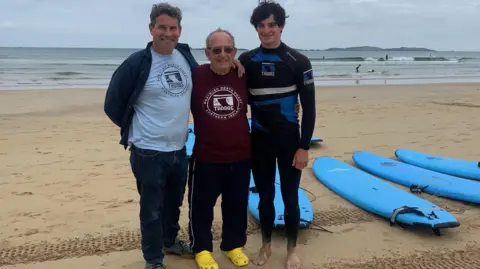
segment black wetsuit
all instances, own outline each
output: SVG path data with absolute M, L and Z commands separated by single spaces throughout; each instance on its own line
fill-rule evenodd
M 239 60 L 245 68 L 249 90 L 249 100 L 252 116 L 252 171 L 256 187 L 260 195 L 259 212 L 263 235 L 270 241 L 275 216 L 274 203 L 274 187 L 276 170 L 275 166 L 278 160 L 278 170 L 280 177 L 281 193 L 285 206 L 284 216 L 289 243 L 296 244 L 300 215 L 298 200 L 298 189 L 301 175 L 301 171 L 292 166 L 294 156 L 298 148 L 309 149 L 315 122 L 315 90 L 312 67 L 308 57 L 282 43 L 279 48 L 273 49 L 257 48 L 240 55 Z M 298 115 L 295 111 L 295 106 L 298 102 L 298 95 L 302 106 L 302 123 L 300 128 Z

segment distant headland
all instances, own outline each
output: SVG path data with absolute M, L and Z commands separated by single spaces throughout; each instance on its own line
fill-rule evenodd
M 335 47 L 326 49 L 298 49 L 297 47 L 297 50 L 304 51 L 427 51 L 434 52 L 436 51 L 431 49 L 425 48 L 413 47 L 409 47 L 387 48 L 383 48 L 371 46 L 357 46 L 353 47 L 339 48 Z M 236 49 L 240 51 L 247 50 L 249 49 L 243 48 L 238 48 Z M 204 48 L 191 48 L 194 50 L 204 50 Z
M 426 48 L 410 47 L 389 48 L 384 48 L 369 46 L 356 46 L 356 47 L 336 48 L 329 48 L 324 51 L 430 51 L 432 52 L 436 50 L 434 50 Z

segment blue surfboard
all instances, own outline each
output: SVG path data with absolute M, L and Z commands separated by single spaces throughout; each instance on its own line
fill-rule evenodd
M 480 182 L 452 176 L 429 170 L 394 160 L 368 152 L 355 152 L 352 156 L 353 160 L 358 167 L 372 174 L 403 186 L 408 187 L 414 192 L 423 192 L 442 197 L 469 202 L 474 203 L 480 203 Z
M 369 212 L 383 217 L 389 219 L 391 225 L 398 223 L 402 225 L 407 225 L 425 227 L 431 228 L 438 236 L 440 233 L 439 229 L 458 227 L 460 224 L 452 214 L 434 204 L 415 195 L 394 186 L 388 183 L 348 164 L 331 157 L 326 156 L 315 159 L 312 170 L 317 179 L 328 188 L 349 202 Z
M 278 167 L 277 167 L 274 187 L 275 191 L 274 203 L 275 213 L 274 228 L 282 228 L 285 226 L 284 215 L 284 205 L 281 194 L 280 181 Z M 300 228 L 307 228 L 313 220 L 313 211 L 311 203 L 306 194 L 303 190 L 299 188 L 298 190 L 300 213 Z M 255 184 L 253 179 L 253 175 L 251 175 L 250 184 L 250 188 L 248 206 L 249 211 L 255 220 L 259 221 L 260 220 L 258 208 L 259 200 L 259 196 L 255 188 Z
M 186 142 L 186 153 L 188 158 L 190 158 L 192 155 L 193 148 L 195 141 L 195 136 L 193 126 L 193 124 L 189 123 L 188 126 L 189 131 L 188 138 Z
M 189 131 L 194 132 L 194 127 L 193 123 L 189 123 L 188 125 Z
M 403 162 L 420 167 L 434 171 L 454 176 L 466 178 L 480 181 L 480 169 L 478 161 L 473 161 L 450 158 L 418 152 L 406 149 L 397 149 L 395 152 L 396 157 Z

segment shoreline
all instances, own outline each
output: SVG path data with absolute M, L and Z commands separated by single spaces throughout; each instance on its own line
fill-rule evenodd
M 404 81 L 409 81 L 409 83 L 394 83 L 388 84 L 377 82 L 386 80 L 382 78 L 374 79 L 360 79 L 360 81 L 375 81 L 372 83 L 368 83 L 364 84 L 356 83 L 357 79 L 342 79 L 322 80 L 328 83 L 324 83 L 320 81 L 315 81 L 315 85 L 316 89 L 331 88 L 352 87 L 356 88 L 367 87 L 381 87 L 416 86 L 424 86 L 435 85 L 439 86 L 444 85 L 462 85 L 466 86 L 473 85 L 480 85 L 480 78 L 470 81 L 446 81 L 448 82 L 440 81 L 437 82 L 426 79 L 421 79 L 425 82 L 419 82 L 418 80 L 409 78 L 403 79 L 398 79 Z M 72 90 L 101 90 L 106 91 L 108 87 L 95 86 L 87 87 L 79 86 L 75 86 L 70 86 L 47 87 L 37 88 L 28 88 L 4 89 L 0 88 L 0 93 L 23 92 L 46 92 Z M 339 80 L 346 84 L 336 83 L 331 81 L 337 81 Z M 351 82 L 348 85 L 345 81 Z M 396 79 L 388 79 L 392 81 Z

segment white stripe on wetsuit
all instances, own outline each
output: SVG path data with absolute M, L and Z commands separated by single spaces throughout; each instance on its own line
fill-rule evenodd
M 264 95 L 279 94 L 293 92 L 297 90 L 296 85 L 291 85 L 293 86 L 274 88 L 256 88 L 258 89 L 250 88 L 249 90 L 252 95 Z

